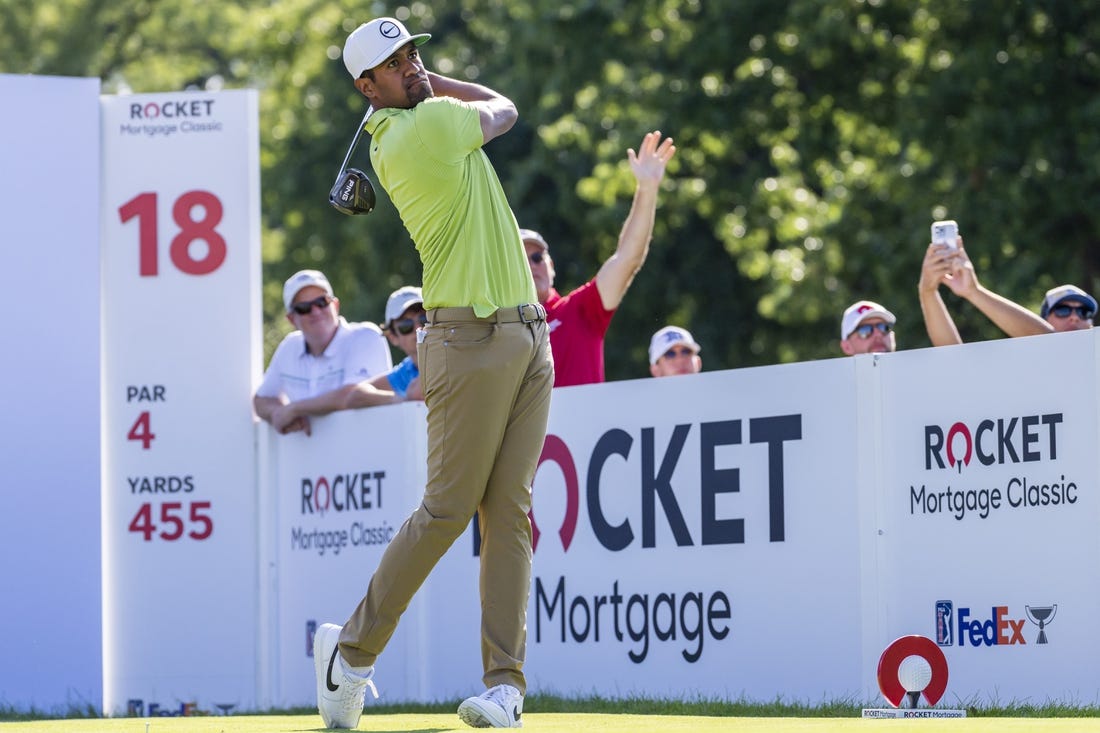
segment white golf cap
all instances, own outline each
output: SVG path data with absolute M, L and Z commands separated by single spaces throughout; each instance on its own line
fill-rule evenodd
M 308 286 L 315 286 L 325 291 L 330 297 L 334 297 L 334 293 L 328 280 L 324 274 L 317 270 L 301 270 L 293 275 L 285 282 L 283 292 L 285 311 L 289 313 L 294 299 L 300 290 Z
M 1081 289 L 1071 284 L 1066 284 L 1051 289 L 1046 292 L 1041 308 L 1041 317 L 1046 318 L 1051 309 L 1065 301 L 1070 300 L 1076 301 L 1086 306 L 1093 311 L 1097 311 L 1097 301 L 1090 295 Z
M 347 37 L 343 50 L 343 60 L 348 71 L 354 79 L 358 79 L 365 70 L 371 69 L 382 63 L 392 54 L 407 43 L 412 42 L 418 46 L 430 39 L 432 35 L 424 33 L 412 36 L 400 21 L 389 17 L 381 17 L 361 25 Z
M 657 331 L 652 337 L 649 349 L 649 357 L 651 365 L 655 364 L 670 348 L 677 344 L 681 344 L 687 347 L 697 354 L 701 351 L 701 347 L 694 339 L 691 333 L 685 329 L 675 326 L 667 326 Z
M 532 242 L 541 247 L 544 251 L 548 250 L 549 245 L 540 233 L 531 229 L 521 228 L 519 231 L 522 242 Z
M 423 303 L 422 291 L 420 287 L 405 286 L 393 292 L 389 297 L 386 304 L 384 326 L 388 327 L 397 319 L 411 306 Z
M 844 311 L 841 328 L 841 340 L 847 339 L 863 321 L 869 318 L 876 317 L 881 318 L 891 325 L 896 324 L 896 316 L 881 305 L 873 301 L 861 300 L 851 305 Z

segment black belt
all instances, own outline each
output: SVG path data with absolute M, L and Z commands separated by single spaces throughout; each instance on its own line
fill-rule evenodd
M 471 321 L 505 323 L 531 323 L 546 320 L 546 309 L 539 303 L 528 303 L 517 306 L 500 308 L 492 314 L 483 318 L 476 316 L 472 307 L 445 307 L 428 310 L 427 315 L 429 323 L 433 324 L 450 321 Z

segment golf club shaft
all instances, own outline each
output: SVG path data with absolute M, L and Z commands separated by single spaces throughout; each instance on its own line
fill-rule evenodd
M 373 107 L 368 107 L 368 109 L 359 125 L 338 172 L 337 179 L 342 175 L 357 145 L 364 130 L 366 123 L 374 112 Z

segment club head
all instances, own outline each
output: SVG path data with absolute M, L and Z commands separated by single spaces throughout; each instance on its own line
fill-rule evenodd
M 363 171 L 355 168 L 348 168 L 339 177 L 330 191 L 329 200 L 333 207 L 345 214 L 351 215 L 368 214 L 373 210 L 376 202 L 375 191 L 369 179 Z

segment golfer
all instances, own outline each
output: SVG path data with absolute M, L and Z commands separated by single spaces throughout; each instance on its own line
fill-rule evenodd
M 419 367 L 428 414 L 427 484 L 422 501 L 387 547 L 363 598 L 343 627 L 324 623 L 314 638 L 319 710 L 326 726 L 355 728 L 363 708 L 366 687 L 403 611 L 437 562 L 478 511 L 482 541 L 480 554 L 481 642 L 485 694 L 467 699 L 458 708 L 459 718 L 473 727 L 520 727 L 525 689 L 526 619 L 531 573 L 531 484 L 545 436 L 554 372 L 544 308 L 539 304 L 516 221 L 493 168 L 481 147 L 511 129 L 518 116 L 514 103 L 491 89 L 427 72 L 418 50 L 431 36 L 410 34 L 401 21 L 380 17 L 359 27 L 347 38 L 342 56 L 356 88 L 375 110 L 366 125 L 374 170 L 404 221 L 423 263 L 423 297 L 428 321 L 418 337 Z

